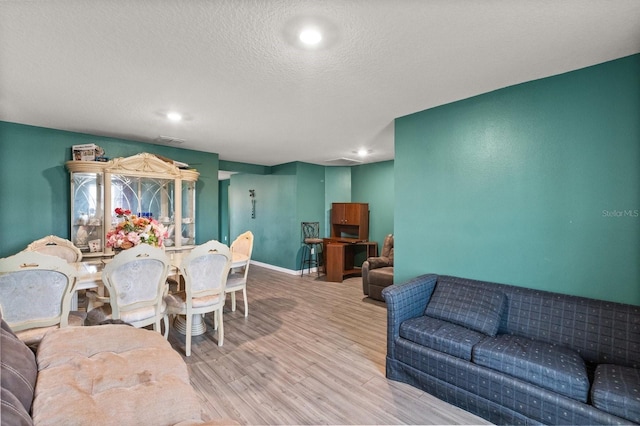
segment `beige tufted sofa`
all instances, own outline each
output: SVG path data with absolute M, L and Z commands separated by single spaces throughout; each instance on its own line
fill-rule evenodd
M 36 355 L 16 337 L 3 319 L 1 332 L 2 396 L 2 424 L 21 425 L 165 425 L 202 425 L 200 400 L 190 384 L 187 367 L 182 358 L 159 333 L 126 325 L 107 325 L 92 327 L 67 327 L 48 332 L 40 343 Z

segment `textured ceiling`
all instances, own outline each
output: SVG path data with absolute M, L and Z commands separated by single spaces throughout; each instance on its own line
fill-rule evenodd
M 220 154 L 220 159 L 266 165 L 298 161 L 320 164 L 340 164 L 339 159 L 359 160 L 354 151 L 363 148 L 372 152 L 365 162 L 393 159 L 393 118 L 518 83 L 557 74 L 640 52 L 640 0 L 462 0 L 336 0 L 314 1 L 286 0 L 93 0 L 0 1 L 0 120 L 155 143 L 160 135 L 176 139 L 181 147 Z M 325 31 L 321 46 L 310 50 L 297 43 L 297 31 L 308 22 Z M 162 115 L 171 109 L 185 114 L 185 121 L 170 124 Z

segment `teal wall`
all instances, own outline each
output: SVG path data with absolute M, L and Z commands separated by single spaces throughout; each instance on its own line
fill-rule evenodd
M 218 155 L 122 139 L 110 138 L 4 122 L 0 122 L 0 201 L 6 225 L 0 233 L 0 257 L 5 257 L 23 249 L 29 242 L 50 234 L 69 238 L 69 174 L 64 166 L 65 162 L 71 159 L 71 145 L 95 143 L 102 147 L 109 158 L 124 157 L 143 152 L 155 153 L 190 164 L 200 172 L 197 188 L 197 244 L 216 238 L 229 244 L 242 232 L 250 229 L 256 237 L 253 259 L 291 270 L 298 270 L 302 251 L 300 222 L 305 221 L 318 221 L 321 225 L 321 236 L 330 236 L 329 226 L 331 203 L 352 201 L 369 202 L 372 215 L 370 239 L 381 242 L 390 227 L 386 222 L 393 215 L 391 175 L 393 162 L 359 166 L 353 177 L 351 167 L 326 167 L 300 162 L 289 163 L 270 167 L 218 160 Z M 250 202 L 248 189 L 256 189 L 256 219 L 250 219 Z M 217 182 L 218 169 L 239 172 L 230 179 Z
M 324 219 L 324 203 L 325 181 L 325 167 L 306 163 L 298 163 L 297 182 L 297 195 L 296 199 L 298 216 L 299 222 L 320 222 L 320 236 L 324 235 L 325 230 Z M 302 232 L 300 228 L 300 241 L 302 241 Z
M 381 249 L 385 236 L 394 232 L 394 214 L 393 209 L 389 207 L 394 205 L 394 161 L 387 161 L 375 163 L 365 164 L 357 166 L 353 166 L 351 171 L 352 183 L 352 202 L 357 202 L 368 203 L 370 212 L 369 219 L 369 241 L 377 241 L 379 249 Z
M 231 233 L 230 240 L 249 229 L 255 234 L 253 260 L 295 271 L 299 270 L 302 253 L 302 237 L 300 223 L 304 221 L 320 221 L 320 236 L 325 237 L 330 235 L 330 215 L 332 202 L 369 202 L 371 212 L 370 239 L 381 244 L 387 234 L 393 232 L 393 160 L 354 167 L 326 167 L 300 162 L 288 163 L 271 167 L 269 175 L 243 173 L 232 175 L 228 187 L 229 217 Z M 250 208 L 249 189 L 256 189 L 256 219 L 250 219 Z M 366 260 L 357 258 L 356 263 Z M 221 210 L 225 209 L 221 200 Z
M 219 181 L 219 196 L 218 200 L 219 218 L 219 240 L 225 244 L 229 245 L 232 241 L 230 234 L 230 221 L 229 198 L 229 191 L 230 179 L 226 179 Z M 271 167 L 247 163 L 243 163 L 230 161 L 219 160 L 219 170 L 238 173 L 244 173 L 262 175 L 271 174 Z
M 331 233 L 331 213 L 332 203 L 337 202 L 351 202 L 352 179 L 351 176 L 351 167 L 325 167 L 325 189 L 324 216 L 325 232 L 324 237 L 329 237 Z
M 0 122 L 0 203 L 4 224 L 0 232 L 0 257 L 6 257 L 24 249 L 31 241 L 53 234 L 69 239 L 70 189 L 69 174 L 64 165 L 66 161 L 71 160 L 71 147 L 78 144 L 95 143 L 103 148 L 107 156 L 112 158 L 129 156 L 144 152 L 159 154 L 189 164 L 200 172 L 197 188 L 197 204 L 196 211 L 197 239 L 199 243 L 218 238 L 218 155 L 214 154 L 125 140 L 57 130 L 5 122 Z
M 241 233 L 250 230 L 254 233 L 254 248 L 252 257 L 254 260 L 290 270 L 298 270 L 300 266 L 302 244 L 301 221 L 317 221 L 322 223 L 324 204 L 325 167 L 301 162 L 294 162 L 271 167 L 271 175 L 262 175 L 242 173 L 231 176 L 229 188 L 229 212 L 231 235 L 231 241 Z M 250 217 L 250 207 L 249 189 L 256 189 L 256 219 Z
M 296 270 L 296 258 L 300 243 L 300 226 L 297 222 L 296 203 L 296 175 L 266 175 L 238 174 L 231 176 L 229 190 L 229 202 L 231 241 L 244 232 L 248 230 L 254 234 L 254 245 L 252 255 L 253 260 L 287 269 Z M 251 201 L 249 195 L 249 189 L 255 189 L 256 211 L 255 218 L 251 218 Z
M 397 119 L 395 123 L 395 194 L 396 276 L 399 282 L 430 271 L 640 305 L 640 54 L 568 73 L 507 88 Z
M 324 203 L 325 181 L 325 167 L 306 163 L 297 162 L 297 193 L 296 198 L 297 222 L 294 226 L 298 227 L 298 248 L 296 256 L 296 270 L 298 269 L 304 254 L 302 240 L 303 238 L 301 226 L 301 222 L 319 222 L 320 230 L 318 235 L 323 236 L 326 231 L 326 226 L 324 223 Z

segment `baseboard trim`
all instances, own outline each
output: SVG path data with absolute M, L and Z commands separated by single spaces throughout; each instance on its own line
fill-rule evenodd
M 250 264 L 254 264 L 258 266 L 277 271 L 291 275 L 301 275 L 302 270 L 293 270 L 265 263 L 252 260 L 251 260 Z M 311 268 L 311 273 L 313 273 L 317 272 L 317 268 Z M 304 271 L 307 271 L 306 267 Z

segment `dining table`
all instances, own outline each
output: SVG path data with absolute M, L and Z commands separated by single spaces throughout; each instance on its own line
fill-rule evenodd
M 104 266 L 112 260 L 112 258 L 104 258 L 100 259 L 90 259 L 79 262 L 71 263 L 76 272 L 76 283 L 71 303 L 71 310 L 78 310 L 78 291 L 81 290 L 95 289 L 99 295 L 104 296 L 104 286 L 102 283 L 102 273 Z M 178 275 L 180 271 L 180 266 L 184 257 L 189 253 L 173 251 L 167 253 L 170 261 L 169 275 Z M 232 253 L 231 265 L 231 269 L 244 267 L 248 259 L 247 255 L 239 253 Z M 206 326 L 202 320 L 201 315 L 194 315 L 194 319 L 192 329 L 192 335 L 198 335 L 205 332 Z M 178 331 L 184 334 L 186 333 L 185 327 L 186 321 L 178 316 L 175 326 Z

